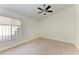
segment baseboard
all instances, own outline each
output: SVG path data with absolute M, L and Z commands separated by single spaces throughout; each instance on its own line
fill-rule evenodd
M 30 40 L 24 40 L 20 42 L 19 42 L 16 44 L 12 44 L 6 47 L 0 48 L 0 53 L 10 49 L 12 49 L 25 44 L 35 39 L 38 39 L 40 37 L 33 37 L 31 38 L 27 38 Z
M 58 40 L 55 38 L 43 37 L 38 37 L 41 38 L 47 39 L 54 40 L 66 43 L 73 44 L 75 43 L 73 43 L 61 40 Z

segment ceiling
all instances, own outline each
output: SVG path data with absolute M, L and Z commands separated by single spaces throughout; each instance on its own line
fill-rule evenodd
M 36 9 L 39 7 L 42 7 L 42 4 L 0 4 L 0 8 L 2 8 L 6 10 L 14 12 L 28 17 L 34 19 L 43 19 L 51 15 L 53 15 L 53 14 L 58 12 L 70 6 L 73 6 L 70 4 L 49 4 L 52 6 L 51 10 L 53 10 L 53 13 L 47 13 L 47 15 L 43 15 L 42 13 L 40 14 L 36 13 L 40 10 Z M 48 5 L 48 4 L 47 3 L 47 5 Z

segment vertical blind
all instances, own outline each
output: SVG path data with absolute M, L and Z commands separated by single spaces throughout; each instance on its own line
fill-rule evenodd
M 21 35 L 21 21 L 16 19 L 8 18 L 9 17 L 0 16 L 0 39 L 1 41 L 5 40 L 9 40 L 20 39 Z

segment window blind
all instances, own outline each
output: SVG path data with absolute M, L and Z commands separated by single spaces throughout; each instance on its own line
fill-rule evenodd
M 1 41 L 8 40 L 20 39 L 21 35 L 21 21 L 16 19 L 8 18 L 9 17 L 0 16 L 0 39 Z

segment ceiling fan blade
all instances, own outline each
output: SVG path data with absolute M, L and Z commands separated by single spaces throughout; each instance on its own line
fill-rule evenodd
M 39 7 L 38 9 L 42 11 L 44 10 Z
M 50 13 L 54 11 L 48 11 L 46 12 L 50 12 Z
M 50 6 L 46 6 L 48 7 L 44 10 L 47 10 L 52 7 Z

